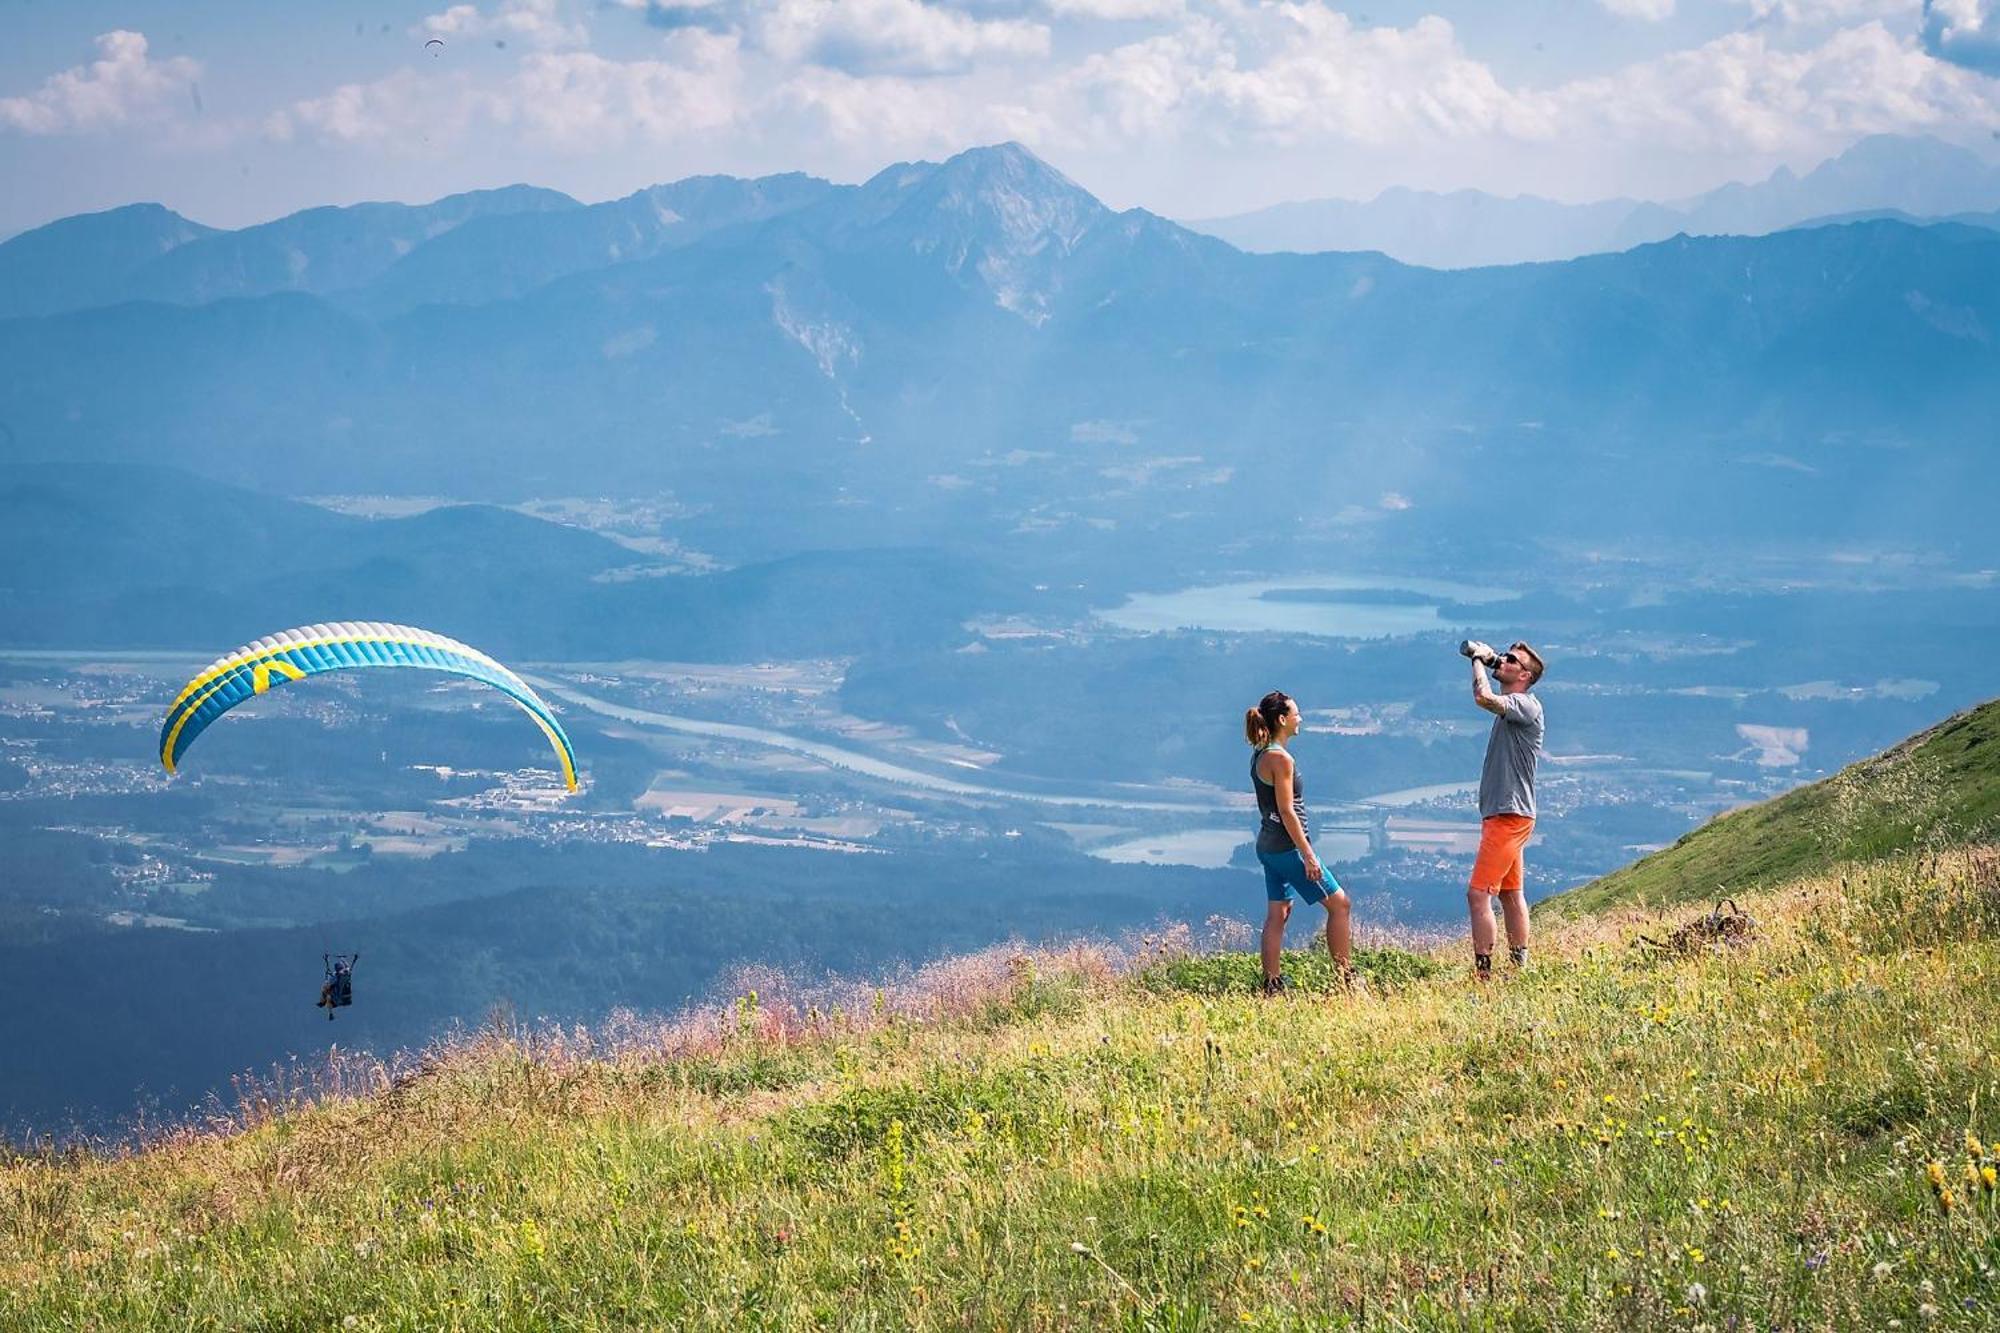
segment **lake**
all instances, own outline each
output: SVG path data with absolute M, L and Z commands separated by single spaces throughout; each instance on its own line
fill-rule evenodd
M 1388 575 L 1325 575 L 1201 585 L 1171 592 L 1133 594 L 1121 606 L 1096 613 L 1101 621 L 1139 633 L 1190 629 L 1242 633 L 1287 633 L 1346 638 L 1392 637 L 1460 628 L 1441 614 L 1443 603 L 1482 603 L 1512 600 L 1514 592 L 1438 580 Z M 1383 598 L 1384 593 L 1410 594 L 1409 598 Z M 1342 592 L 1357 594 L 1352 600 L 1341 600 Z
M 1091 849 L 1089 855 L 1111 862 L 1227 868 L 1236 848 L 1254 841 L 1255 825 L 1249 827 L 1199 828 L 1138 837 Z M 1342 830 L 1315 831 L 1311 840 L 1317 854 L 1332 865 L 1366 857 L 1371 842 L 1367 833 Z

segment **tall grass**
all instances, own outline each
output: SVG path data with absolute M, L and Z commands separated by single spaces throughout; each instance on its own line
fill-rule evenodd
M 2000 1136 L 1993 999 L 2000 974 L 2000 855 L 1977 851 L 1912 858 L 1806 881 L 1752 902 L 1760 937 L 1744 948 L 1668 958 L 1629 942 L 1660 927 L 1631 910 L 1546 934 L 1531 972 L 1475 985 L 1458 956 L 1384 953 L 1370 992 L 1264 1002 L 1233 981 L 1254 963 L 1157 940 L 1120 949 L 996 950 L 876 986 L 807 991 L 765 976 L 737 1004 L 665 1024 L 632 1018 L 606 1031 L 489 1029 L 316 1105 L 279 1099 L 236 1131 L 191 1134 L 125 1158 L 19 1159 L 0 1166 L 0 1328 L 669 1328 L 1845 1328 L 2000 1327 L 2000 1218 L 1992 1141 Z

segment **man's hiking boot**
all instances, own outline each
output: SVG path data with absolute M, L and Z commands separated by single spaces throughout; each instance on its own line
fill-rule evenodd
M 1276 998 L 1285 996 L 1289 991 L 1289 984 L 1287 978 L 1281 974 L 1275 977 L 1265 977 L 1262 982 L 1262 994 L 1264 998 Z
M 1341 970 L 1337 978 L 1337 988 L 1339 992 L 1353 996 L 1363 996 L 1369 994 L 1369 987 L 1366 977 L 1353 967 L 1349 966 Z
M 1515 969 L 1525 969 L 1528 962 L 1528 946 L 1509 946 L 1509 962 Z
M 1492 972 L 1492 960 L 1490 954 L 1482 953 L 1476 953 L 1474 967 L 1476 979 L 1483 982 L 1491 980 Z

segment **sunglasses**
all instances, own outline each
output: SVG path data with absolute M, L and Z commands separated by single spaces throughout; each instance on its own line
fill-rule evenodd
M 1519 666 L 1524 665 L 1523 660 L 1516 654 L 1511 651 L 1501 655 L 1501 661 Z

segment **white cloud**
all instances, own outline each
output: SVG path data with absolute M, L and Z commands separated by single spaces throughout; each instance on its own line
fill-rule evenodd
M 298 101 L 266 125 L 269 136 L 286 140 L 305 133 L 328 143 L 365 144 L 414 151 L 456 143 L 480 129 L 503 129 L 541 147 L 593 151 L 636 142 L 673 142 L 729 128 L 742 112 L 742 76 L 736 38 L 690 30 L 669 35 L 665 59 L 614 61 L 586 51 L 546 52 L 526 56 L 512 75 L 496 83 L 480 83 L 461 73 L 436 78 L 407 68 L 371 83 L 345 85 L 324 96 Z
M 913 0 L 779 0 L 758 8 L 750 25 L 761 49 L 782 62 L 812 64 L 856 74 L 936 75 L 962 72 L 983 59 L 1034 59 L 1050 53 L 1050 32 L 1046 25 L 1013 18 L 982 20 L 962 12 Z
M 1111 21 L 1134 21 L 1167 20 L 1179 17 L 1187 12 L 1187 0 L 1045 0 L 1046 10 L 1058 19 L 1091 19 Z
M 1808 153 L 1836 147 L 1864 134 L 2000 125 L 2000 88 L 1927 53 L 1912 36 L 1897 36 L 1876 20 L 1833 31 L 1815 44 L 1778 43 L 1756 28 L 1552 88 L 1508 84 L 1463 49 L 1450 23 L 1432 15 L 1404 28 L 1362 28 L 1315 0 L 1234 12 L 1232 22 L 1195 14 L 1173 29 L 1085 57 L 1022 100 L 1044 108 L 1054 144 L 1098 147 L 1201 141 L 1230 146 L 1413 148 L 1451 143 L 1507 142 L 1614 151 L 1636 146 L 1684 154 Z
M 376 146 L 392 150 L 419 151 L 426 145 L 439 147 L 460 141 L 473 124 L 495 120 L 495 102 L 464 74 L 432 75 L 405 68 L 373 82 L 346 84 L 320 96 L 299 101 L 265 121 L 266 136 L 283 142 L 306 136 L 331 144 Z
M 1879 21 L 1833 32 L 1818 46 L 1795 50 L 1773 45 L 1758 31 L 1736 33 L 1598 78 L 1574 82 L 1554 91 L 1566 132 L 1589 130 L 1678 150 L 1784 152 L 1875 133 L 2000 123 L 1992 88 L 1966 72 L 1934 59 L 1912 41 L 1892 35 Z
M 738 122 L 744 110 L 744 85 L 738 41 L 735 37 L 690 29 L 671 36 L 668 59 L 615 61 L 585 51 L 532 57 L 504 91 L 505 116 L 537 140 L 551 146 L 585 149 L 632 142 L 674 142 L 724 130 Z
M 423 19 L 417 30 L 428 38 L 487 38 L 526 46 L 539 50 L 562 50 L 588 46 L 588 30 L 580 20 L 568 17 L 567 0 L 506 0 L 491 14 L 472 3 L 457 4 Z
M 145 35 L 120 29 L 96 37 L 99 59 L 48 77 L 36 91 L 25 96 L 0 98 L 0 126 L 35 135 L 98 131 L 120 127 L 138 119 L 155 117 L 165 108 L 189 100 L 189 88 L 202 71 L 198 62 L 185 56 L 153 61 Z
M 1876 18 L 1891 19 L 1910 16 L 1914 7 L 1910 0 L 1736 0 L 1749 8 L 1754 23 L 1771 23 L 1795 26 L 1822 26 Z
M 1660 22 L 1672 16 L 1675 11 L 1675 0 L 1598 0 L 1605 9 L 1620 16 L 1651 22 Z
M 1942 60 L 1990 74 L 2000 74 L 2000 4 L 1993 0 L 1925 0 L 1922 38 L 1925 48 Z
M 1371 145 L 1499 133 L 1522 138 L 1542 138 L 1552 130 L 1546 96 L 1506 89 L 1487 66 L 1464 54 L 1448 21 L 1431 15 L 1406 28 L 1357 28 L 1344 14 L 1310 1 L 1241 13 L 1233 26 L 1199 15 L 1177 29 L 1089 57 L 1061 80 L 1064 92 L 1085 104 L 1095 137 L 1138 137 L 1178 131 L 1223 136 L 1239 131 L 1269 143 L 1298 144 L 1327 138 Z

